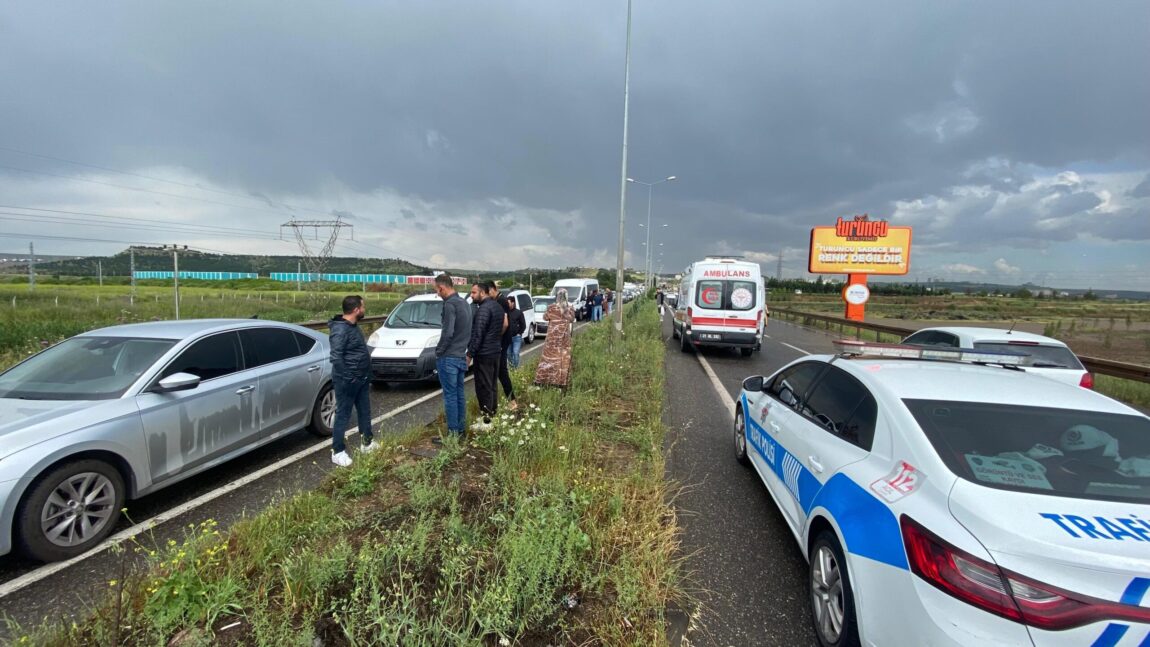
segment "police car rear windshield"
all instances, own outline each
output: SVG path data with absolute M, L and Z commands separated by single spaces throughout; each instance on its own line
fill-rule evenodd
M 1150 502 L 1150 420 L 1140 416 L 1052 408 L 951 401 L 907 399 L 903 400 L 946 465 L 961 478 L 990 488 L 1080 498 L 1145 503 Z
M 696 306 L 705 310 L 735 310 L 740 311 L 751 310 L 756 304 L 756 296 L 757 286 L 755 282 L 746 281 L 711 279 L 698 281 L 696 288 Z
M 974 347 L 978 349 L 1002 352 L 1023 352 L 1030 356 L 1022 365 L 1037 368 L 1062 368 L 1078 370 L 1083 370 L 1083 366 L 1075 355 L 1067 347 L 1039 344 L 1029 345 L 1014 344 L 1002 342 L 975 342 Z

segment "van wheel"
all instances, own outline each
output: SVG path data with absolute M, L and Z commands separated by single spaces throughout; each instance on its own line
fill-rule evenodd
M 332 384 L 328 383 L 321 390 L 313 406 L 311 418 L 307 429 L 311 434 L 321 437 L 332 437 L 336 407 L 336 398 Z
M 100 460 L 88 459 L 62 464 L 40 477 L 21 502 L 16 513 L 16 539 L 23 552 L 34 559 L 47 562 L 71 558 L 91 549 L 110 534 L 115 526 L 125 499 L 124 481 L 117 469 Z
M 680 335 L 679 330 L 675 325 L 673 321 L 672 323 L 672 338 L 675 339 L 679 339 Z

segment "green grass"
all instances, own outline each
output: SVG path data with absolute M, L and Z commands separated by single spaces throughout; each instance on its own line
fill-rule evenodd
M 0 284 L 0 371 L 47 345 L 92 329 L 116 324 L 175 318 L 173 291 L 170 287 L 138 287 L 133 298 L 129 286 L 80 286 L 62 285 L 40 286 L 33 292 L 23 285 Z M 340 301 L 349 292 L 333 292 L 316 295 L 291 291 L 255 291 L 181 286 L 181 318 L 248 318 L 254 316 L 275 321 L 298 322 L 325 318 L 340 310 Z M 404 296 L 398 292 L 364 293 L 369 315 L 385 314 Z
M 477 435 L 465 447 L 450 442 L 433 458 L 420 458 L 408 451 L 413 444 L 428 447 L 427 434 L 441 432 L 442 425 L 383 435 L 384 448 L 331 475 L 318 490 L 290 498 L 220 534 L 211 523 L 187 529 L 187 540 L 145 551 L 149 568 L 117 578 L 109 587 L 109 600 L 77 624 L 48 624 L 16 632 L 26 644 L 62 646 L 89 644 L 164 645 L 180 634 L 184 645 L 310 645 L 316 637 L 328 645 L 543 645 L 548 644 L 665 645 L 664 611 L 679 598 L 676 526 L 663 475 L 662 437 L 663 348 L 655 309 L 632 309 L 625 340 L 613 339 L 610 324 L 592 326 L 575 338 L 572 385 L 566 390 L 530 388 L 533 366 L 514 373 L 521 412 L 498 416 L 493 431 Z
M 1150 384 L 1116 377 L 1095 374 L 1095 390 L 1117 400 L 1145 409 L 1150 409 Z

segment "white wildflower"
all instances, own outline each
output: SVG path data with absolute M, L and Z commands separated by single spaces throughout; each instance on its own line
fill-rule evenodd
M 522 446 L 525 442 L 525 440 L 521 439 L 518 441 L 518 445 Z

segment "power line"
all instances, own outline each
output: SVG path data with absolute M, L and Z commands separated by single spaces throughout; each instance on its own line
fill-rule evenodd
M 34 211 L 58 214 L 89 216 L 96 218 L 119 220 L 155 224 L 159 221 L 154 219 L 119 216 L 89 212 L 6 205 L 0 205 L 0 209 L 17 209 L 27 211 Z M 177 222 L 170 225 L 176 227 L 202 228 L 214 231 L 221 231 L 267 235 L 273 235 L 264 230 L 246 229 Z
M 280 241 L 280 238 L 270 235 L 261 235 L 243 234 L 228 232 L 215 232 L 207 230 L 190 229 L 178 226 L 151 225 L 143 224 L 94 222 L 77 218 L 25 214 L 0 211 L 0 220 L 21 222 L 75 225 L 117 230 L 131 230 L 179 233 L 183 234 L 216 238 L 238 238 L 273 241 Z

